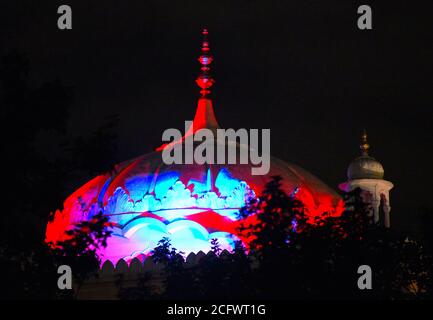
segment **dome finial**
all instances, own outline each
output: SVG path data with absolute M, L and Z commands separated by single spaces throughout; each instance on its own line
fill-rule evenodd
M 361 136 L 361 142 L 360 146 L 361 152 L 363 156 L 368 156 L 368 151 L 370 147 L 370 146 L 367 139 L 368 138 L 367 133 L 365 127 Z
M 210 52 L 209 44 L 207 36 L 208 36 L 208 31 L 205 27 L 202 32 L 203 38 L 201 51 L 202 53 L 198 60 L 201 64 L 201 72 L 196 81 L 197 85 L 203 90 L 200 91 L 202 99 L 203 98 L 210 94 L 210 88 L 214 84 L 214 80 L 211 76 L 209 72 L 210 68 L 209 66 L 213 60 L 213 58 Z

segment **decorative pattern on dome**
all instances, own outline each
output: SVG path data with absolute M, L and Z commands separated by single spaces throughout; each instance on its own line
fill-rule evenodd
M 227 169 L 221 168 L 214 179 L 211 169 L 208 169 L 202 179 L 191 179 L 185 184 L 180 179 L 180 173 L 176 171 L 165 172 L 159 175 L 146 174 L 134 175 L 126 179 L 124 187 L 118 186 L 102 208 L 96 199 L 102 197 L 92 192 L 96 186 L 82 189 L 90 192 L 92 199 L 85 193 L 76 197 L 70 210 L 56 213 L 56 220 L 60 221 L 63 216 L 67 213 L 69 221 L 64 221 L 63 231 L 68 229 L 67 222 L 89 219 L 102 209 L 104 215 L 108 216 L 113 224 L 113 234 L 108 240 L 108 247 L 98 252 L 104 260 L 132 259 L 136 257 L 143 257 L 151 251 L 163 237 L 168 237 L 172 242 L 173 246 L 187 254 L 202 251 L 206 252 L 210 250 L 210 241 L 216 237 L 223 249 L 234 249 L 234 241 L 238 239 L 236 235 L 236 226 L 239 209 L 256 195 L 246 182 L 233 178 Z M 87 206 L 83 201 L 83 197 L 93 202 Z M 157 183 L 152 186 L 154 179 Z
M 164 179 L 158 179 L 159 183 L 155 188 L 157 191 L 152 194 L 147 193 L 140 199 L 135 196 L 135 200 L 131 195 L 138 193 L 133 188 L 138 188 L 141 193 L 144 189 L 137 181 L 137 176 L 127 180 L 126 185 L 133 189 L 125 190 L 119 186 L 109 199 L 107 204 L 102 211 L 107 215 L 112 216 L 111 221 L 123 226 L 132 216 L 136 216 L 143 212 L 150 212 L 155 213 L 163 219 L 170 222 L 176 219 L 183 218 L 188 214 L 188 210 L 183 209 L 211 209 L 232 220 L 236 220 L 238 210 L 250 199 L 256 196 L 253 191 L 245 181 L 239 181 L 232 178 L 227 169 L 221 169 L 213 186 L 211 172 L 209 168 L 207 174 L 203 182 L 192 180 L 185 186 L 183 182 L 177 179 L 173 181 L 173 175 L 166 175 Z M 131 180 L 135 182 L 132 184 L 127 182 Z M 149 180 L 148 176 L 144 182 Z M 163 184 L 162 188 L 159 184 Z
M 175 172 L 170 172 L 164 175 L 164 179 L 159 179 L 154 193 L 147 193 L 140 199 L 133 200 L 130 194 L 138 194 L 133 190 L 124 190 L 120 187 L 117 188 L 104 208 L 104 214 L 110 216 L 110 221 L 117 225 L 117 232 L 109 239 L 107 248 L 99 252 L 106 259 L 120 259 L 130 260 L 136 257 L 141 259 L 148 255 L 163 237 L 169 238 L 173 246 L 187 254 L 201 251 L 208 252 L 211 246 L 210 242 L 213 238 L 217 238 L 222 248 L 232 250 L 234 246 L 234 241 L 238 239 L 229 226 L 231 221 L 235 221 L 240 208 L 251 198 L 256 196 L 246 182 L 235 180 L 225 168 L 220 170 L 214 184 L 210 168 L 208 169 L 203 181 L 191 180 L 186 185 L 181 181 L 172 179 L 179 175 Z M 143 191 L 143 187 L 137 182 L 137 176 L 124 183 L 130 187 L 135 187 Z M 219 219 L 222 223 L 220 229 L 214 222 Z M 148 175 L 143 181 L 149 181 Z M 160 191 L 166 191 L 163 195 Z M 232 232 L 227 232 L 230 228 Z M 129 183 L 132 179 L 133 183 Z

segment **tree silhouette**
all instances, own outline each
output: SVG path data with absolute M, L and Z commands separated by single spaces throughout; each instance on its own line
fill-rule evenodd
M 291 238 L 296 236 L 296 233 L 306 226 L 306 218 L 303 207 L 301 202 L 288 196 L 281 188 L 281 177 L 275 175 L 266 185 L 262 194 L 258 199 L 254 199 L 245 207 L 240 210 L 239 217 L 244 218 L 254 215 L 255 219 L 251 222 L 241 224 L 239 230 L 245 237 L 250 239 L 250 249 L 264 258 L 266 255 L 286 248 Z
M 96 276 L 99 270 L 101 261 L 97 253 L 98 249 L 105 248 L 107 244 L 107 238 L 111 235 L 110 224 L 107 217 L 100 212 L 92 217 L 89 221 L 84 221 L 76 224 L 74 228 L 66 232 L 68 239 L 51 245 L 55 247 L 51 250 L 56 265 L 67 265 L 71 267 L 77 288 L 74 295 L 77 295 L 84 281 Z
M 6 200 L 3 207 L 5 214 L 0 215 L 0 273 L 9 275 L 2 283 L 3 289 L 0 294 L 6 298 L 27 298 L 40 299 L 57 297 L 57 264 L 51 252 L 44 242 L 46 225 L 51 211 L 62 207 L 62 203 L 66 197 L 84 178 L 88 178 L 101 159 L 95 160 L 95 152 L 90 148 L 80 148 L 80 143 L 72 143 L 75 139 L 68 134 L 66 124 L 68 120 L 69 108 L 73 101 L 73 88 L 64 86 L 58 81 L 50 81 L 37 85 L 30 81 L 31 64 L 24 54 L 14 52 L 0 58 L 0 115 L 4 122 L 0 129 L 2 137 L 2 159 L 8 164 L 7 169 L 3 171 L 3 179 L 8 183 L 2 195 Z M 92 145 L 105 157 L 101 169 L 113 158 L 114 138 L 107 127 L 96 128 L 97 138 L 80 138 L 88 145 Z M 53 132 L 62 144 L 57 146 L 54 154 L 43 154 L 38 147 L 37 142 L 38 135 Z M 93 163 L 87 167 L 81 159 L 92 159 Z M 113 118 L 107 120 L 112 127 L 117 120 Z
M 151 258 L 158 263 L 164 264 L 166 276 L 163 293 L 156 296 L 167 299 L 315 299 L 427 299 L 432 296 L 432 256 L 423 246 L 408 235 L 395 234 L 378 224 L 373 223 L 370 207 L 363 199 L 363 191 L 357 189 L 343 195 L 347 209 L 338 217 L 324 213 L 312 222 L 304 213 L 303 204 L 291 196 L 287 196 L 281 188 L 281 178 L 273 177 L 259 197 L 241 210 L 240 217 L 245 218 L 254 216 L 255 220 L 250 219 L 240 227 L 240 231 L 252 241 L 247 249 L 240 241 L 235 243 L 235 249 L 230 253 L 226 251 L 220 252 L 217 240 L 211 239 L 212 251 L 192 266 L 187 266 L 177 251 L 171 247 L 170 241 L 166 238 L 161 240 L 155 249 Z M 361 265 L 369 265 L 373 273 L 373 290 L 360 290 L 356 283 L 360 275 L 356 272 Z M 144 288 L 140 297 L 149 297 Z M 140 290 L 135 290 L 136 297 L 140 296 Z
M 222 251 L 219 244 L 218 239 L 214 238 L 212 239 L 211 240 L 211 249 L 213 253 L 218 256 L 221 252 Z

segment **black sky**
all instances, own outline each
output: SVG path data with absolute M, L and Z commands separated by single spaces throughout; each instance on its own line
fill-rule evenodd
M 87 135 L 100 124 L 105 115 L 116 114 L 120 116 L 119 140 L 119 159 L 125 160 L 150 151 L 160 144 L 163 130 L 172 127 L 183 129 L 183 120 L 192 120 L 199 91 L 194 81 L 199 71 L 198 58 L 203 25 L 209 29 L 211 50 L 215 58 L 212 68 L 216 83 L 213 92 L 214 105 L 219 123 L 225 128 L 271 128 L 272 154 L 300 165 L 318 176 L 334 188 L 346 178 L 346 169 L 351 160 L 357 156 L 359 135 L 364 127 L 368 130 L 372 156 L 381 161 L 385 169 L 385 177 L 396 184 L 391 196 L 395 222 L 403 226 L 416 212 L 408 207 L 433 207 L 431 190 L 433 155 L 432 149 L 433 115 L 432 80 L 433 35 L 432 22 L 433 12 L 427 2 L 399 1 L 262 1 L 252 0 L 228 1 L 113 1 L 2 1 L 0 5 L 0 55 L 16 49 L 25 52 L 31 63 L 31 77 L 35 84 L 56 78 L 73 89 L 74 98 L 69 125 L 70 134 Z M 361 31 L 356 28 L 357 6 L 369 3 L 373 9 L 373 30 Z M 57 30 L 57 7 L 61 4 L 71 5 L 73 12 L 73 31 Z M 50 150 L 55 138 L 47 134 L 39 140 L 42 150 Z

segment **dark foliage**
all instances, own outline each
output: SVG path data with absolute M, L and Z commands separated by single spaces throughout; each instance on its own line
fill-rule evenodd
M 207 255 L 192 266 L 186 265 L 177 251 L 171 247 L 168 239 L 163 239 L 155 250 L 153 260 L 165 264 L 166 275 L 163 293 L 152 298 L 189 299 L 211 298 L 220 299 L 253 298 L 276 299 L 427 299 L 432 298 L 432 256 L 414 239 L 407 236 L 397 235 L 372 222 L 370 207 L 364 203 L 359 189 L 353 191 L 344 195 L 347 209 L 340 217 L 334 217 L 326 213 L 312 222 L 307 219 L 302 203 L 282 192 L 279 177 L 273 177 L 266 187 L 262 195 L 239 213 L 244 217 L 255 213 L 257 220 L 255 224 L 242 226 L 241 231 L 252 239 L 248 256 L 241 243 L 237 243 L 235 250 L 231 253 L 220 251 L 217 241 L 212 241 L 213 253 Z M 360 290 L 356 284 L 360 276 L 357 272 L 360 265 L 368 265 L 372 268 L 373 290 Z M 140 297 L 140 286 L 133 289 L 136 296 Z M 143 286 L 144 298 L 148 292 L 149 286 Z M 153 277 L 149 274 L 148 281 Z
M 111 234 L 109 226 L 108 218 L 101 213 L 99 213 L 93 216 L 91 220 L 78 223 L 73 229 L 66 232 L 69 237 L 68 239 L 57 243 L 54 248 L 49 250 L 52 256 L 56 265 L 66 265 L 70 266 L 73 272 L 74 280 L 76 285 L 75 294 L 77 294 L 84 281 L 96 276 L 99 270 L 101 262 L 97 254 L 98 249 L 106 247 L 108 238 Z
M 2 195 L 4 199 L 3 213 L 0 217 L 0 273 L 4 275 L 2 283 L 1 298 L 10 299 L 43 299 L 57 297 L 57 266 L 59 262 L 44 242 L 46 225 L 49 218 L 49 213 L 62 208 L 62 203 L 67 196 L 88 177 L 94 175 L 99 155 L 104 154 L 104 161 L 99 168 L 105 168 L 115 154 L 113 129 L 117 120 L 114 116 L 106 120 L 106 125 L 95 129 L 95 134 L 91 138 L 74 137 L 69 134 L 66 125 L 69 107 L 73 102 L 73 88 L 66 87 L 58 81 L 52 81 L 40 84 L 30 82 L 31 69 L 29 60 L 21 53 L 14 52 L 1 58 L 0 65 L 0 116 L 3 121 L 0 131 L 2 138 L 3 181 L 6 181 Z M 42 134 L 53 134 L 57 138 L 52 142 L 54 154 L 47 154 L 41 151 L 38 144 L 38 137 Z M 90 259 L 91 253 L 83 253 L 82 257 L 87 255 Z M 80 238 L 78 242 L 90 240 Z

